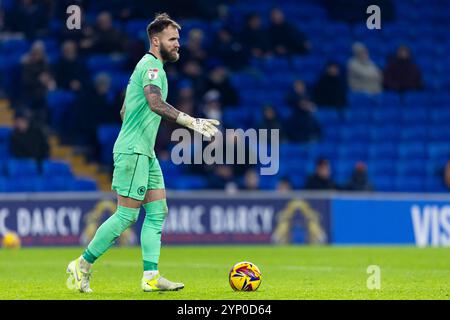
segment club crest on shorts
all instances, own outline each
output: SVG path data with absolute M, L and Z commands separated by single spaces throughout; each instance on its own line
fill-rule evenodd
M 143 195 L 145 194 L 146 188 L 147 187 L 142 186 L 140 187 L 139 187 L 137 191 L 138 195 L 142 196 Z
M 154 80 L 157 79 L 158 75 L 158 69 L 156 68 L 154 69 L 149 69 L 148 72 L 148 76 L 150 80 Z

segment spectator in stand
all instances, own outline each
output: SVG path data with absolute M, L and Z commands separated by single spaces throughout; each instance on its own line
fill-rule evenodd
M 287 94 L 287 104 L 291 107 L 293 111 L 291 116 L 287 123 L 287 128 L 286 132 L 289 140 L 299 142 L 306 142 L 319 140 L 321 136 L 321 129 L 319 124 L 314 115 L 316 109 L 315 105 L 308 96 L 304 82 L 300 80 L 296 80 L 291 91 Z
M 62 44 L 61 49 L 62 56 L 57 63 L 55 67 L 55 72 L 57 84 L 60 88 L 67 90 L 71 90 L 77 92 L 82 89 L 83 83 L 86 84 L 88 76 L 88 72 L 85 65 L 83 60 L 78 56 L 78 50 L 76 42 L 71 40 L 67 40 Z
M 30 50 L 22 59 L 22 76 L 23 98 L 27 106 L 32 110 L 34 119 L 39 122 L 46 123 L 48 119 L 48 112 L 46 100 L 47 91 L 56 89 L 56 84 L 51 73 L 45 48 L 43 41 L 35 41 Z
M 17 111 L 14 118 L 14 128 L 10 138 L 10 152 L 14 158 L 31 158 L 36 160 L 41 167 L 43 161 L 49 157 L 49 146 L 46 134 L 43 129 L 38 123 L 34 123 L 26 111 Z
M 272 130 L 278 129 L 279 130 L 279 137 L 280 141 L 284 141 L 285 139 L 284 129 L 282 124 L 278 117 L 278 116 L 274 108 L 270 105 L 266 105 L 265 107 L 264 105 L 262 119 L 258 124 L 258 128 Z M 271 135 L 269 133 L 268 138 L 270 139 Z
M 304 33 L 298 30 L 292 25 L 285 21 L 284 13 L 280 8 L 275 8 L 270 11 L 270 25 L 268 31 L 268 35 L 275 54 L 279 55 L 302 54 L 307 54 L 311 49 L 311 45 Z
M 223 66 L 220 65 L 213 68 L 209 73 L 208 78 L 206 81 L 206 91 L 213 90 L 213 89 L 218 91 L 220 95 L 220 101 L 223 106 L 235 106 L 239 104 L 239 100 L 238 95 L 235 89 L 232 85 L 229 79 L 227 69 Z
M 214 169 L 208 176 L 209 184 L 209 188 L 219 190 L 228 190 L 231 188 L 235 188 L 234 177 L 233 167 L 230 165 L 220 164 L 214 165 Z
M 267 30 L 264 29 L 262 25 L 261 16 L 257 13 L 252 13 L 247 17 L 246 25 L 242 31 L 240 36 L 241 42 L 244 46 L 244 48 L 250 56 L 258 58 L 266 56 L 270 53 L 270 42 L 267 36 Z
M 353 53 L 353 57 L 349 59 L 347 66 L 348 70 L 348 82 L 350 89 L 354 92 L 359 92 L 371 94 L 377 94 L 382 92 L 382 86 L 383 76 L 380 70 L 370 58 L 367 48 L 361 43 L 358 42 L 353 44 L 352 49 Z
M 287 177 L 284 177 L 280 179 L 277 184 L 276 189 L 278 192 L 283 193 L 288 192 L 293 190 L 292 185 L 290 181 Z
M 222 107 L 220 99 L 220 94 L 217 90 L 211 89 L 213 90 L 210 90 L 205 94 L 203 98 L 204 100 L 204 104 L 202 110 L 202 117 L 205 118 L 211 119 L 215 119 L 221 122 L 222 124 Z
M 256 191 L 259 189 L 260 179 L 258 174 L 256 170 L 252 169 L 250 169 L 245 172 L 244 177 L 242 188 L 244 190 L 252 191 Z
M 247 63 L 243 48 L 241 44 L 235 37 L 230 29 L 226 27 L 221 27 L 218 31 L 211 47 L 212 55 L 219 58 L 223 64 L 227 66 L 233 70 L 239 70 L 243 68 Z
M 22 32 L 29 39 L 33 39 L 47 35 L 48 30 L 47 30 L 49 19 L 49 14 L 50 10 L 49 6 L 49 2 L 33 0 L 20 0 L 15 2 L 11 12 L 6 15 L 5 24 L 7 29 L 14 32 Z
M 356 164 L 353 172 L 348 183 L 347 184 L 346 189 L 353 191 L 373 191 L 373 187 L 369 180 L 367 171 L 367 167 L 365 163 L 361 162 L 356 163 Z
M 123 53 L 125 49 L 127 40 L 125 36 L 117 29 L 113 26 L 111 14 L 106 11 L 102 11 L 97 17 L 96 24 L 94 28 L 91 27 L 86 29 L 85 38 L 80 41 L 80 48 L 90 53 L 104 54 Z
M 389 58 L 387 65 L 384 71 L 384 85 L 385 89 L 401 92 L 412 90 L 419 90 L 423 88 L 421 72 L 417 64 L 413 61 L 409 47 L 405 45 L 400 45 L 397 49 L 396 55 Z
M 206 79 L 205 80 L 203 69 L 199 62 L 193 59 L 187 61 L 183 66 L 181 74 L 183 78 L 191 83 L 194 93 L 196 97 L 202 96 L 205 91 Z
M 346 86 L 345 81 L 342 76 L 339 64 L 335 62 L 329 62 L 326 66 L 318 81 L 315 86 L 314 99 L 318 106 L 322 106 L 335 107 L 339 109 L 343 109 L 347 103 L 346 98 L 347 90 Z
M 306 182 L 305 189 L 310 190 L 334 190 L 339 188 L 331 177 L 331 169 L 330 164 L 328 159 L 324 158 L 319 158 L 316 163 L 315 172 L 308 177 Z
M 73 117 L 74 119 L 73 124 L 74 128 L 72 129 L 73 135 L 73 143 L 83 149 L 86 153 L 89 160 L 94 161 L 99 159 L 99 145 L 97 137 L 97 129 L 99 125 L 105 121 L 105 115 L 111 113 L 113 108 L 113 96 L 110 91 L 111 81 L 110 76 L 105 73 L 99 73 L 94 80 L 94 88 L 80 95 L 75 107 Z
M 200 29 L 195 28 L 190 30 L 188 34 L 188 38 L 185 44 L 181 46 L 180 51 L 181 52 L 179 64 L 184 68 L 185 63 L 190 60 L 194 60 L 199 63 L 203 63 L 207 58 L 207 52 L 204 47 L 204 32 Z

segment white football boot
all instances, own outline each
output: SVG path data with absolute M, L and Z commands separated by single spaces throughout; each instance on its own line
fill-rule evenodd
M 85 261 L 81 257 L 77 259 L 70 262 L 68 266 L 66 271 L 69 275 L 69 276 L 66 282 L 67 287 L 72 290 L 78 290 L 84 293 L 89 293 L 93 292 L 90 286 L 90 279 L 92 275 L 91 265 Z
M 141 281 L 141 286 L 144 292 L 163 291 L 176 291 L 180 290 L 184 288 L 184 284 L 182 283 L 176 283 L 168 280 L 163 277 L 158 273 L 159 274 L 155 275 L 152 279 L 146 279 L 144 276 Z

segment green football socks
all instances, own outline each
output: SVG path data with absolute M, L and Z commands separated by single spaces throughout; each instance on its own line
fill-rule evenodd
M 144 207 L 146 214 L 142 227 L 141 234 L 141 243 L 144 271 L 158 270 L 158 264 L 161 246 L 161 235 L 164 221 L 168 211 L 166 199 L 162 199 L 144 204 Z
M 106 220 L 98 229 L 94 237 L 83 254 L 83 258 L 91 264 L 110 248 L 118 237 L 137 220 L 139 214 L 140 208 L 130 208 L 121 206 L 117 206 L 117 211 Z

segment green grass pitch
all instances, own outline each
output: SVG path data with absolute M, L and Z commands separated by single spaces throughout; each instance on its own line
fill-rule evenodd
M 21 299 L 62 299 L 66 300 L 89 299 L 131 299 L 135 300 L 182 299 L 186 300 L 207 299 L 222 300 L 285 299 L 289 300 L 312 299 L 450 299 L 450 248 L 379 247 L 251 246 L 163 246 L 160 261 L 160 272 L 170 280 L 185 282 L 185 289 L 177 292 L 145 293 L 139 288 L 142 271 L 140 247 L 113 248 L 96 262 L 91 285 L 94 293 L 88 295 L 70 291 L 65 287 L 66 275 L 65 270 L 69 261 L 81 254 L 83 248 L 25 248 L 13 250 L 0 249 L 0 300 Z M 228 283 L 228 272 L 235 262 L 250 261 L 259 266 L 262 272 L 262 284 L 256 292 L 233 292 Z M 369 265 L 376 265 L 380 267 L 381 290 L 371 290 L 367 289 L 367 280 L 371 275 L 366 272 Z

